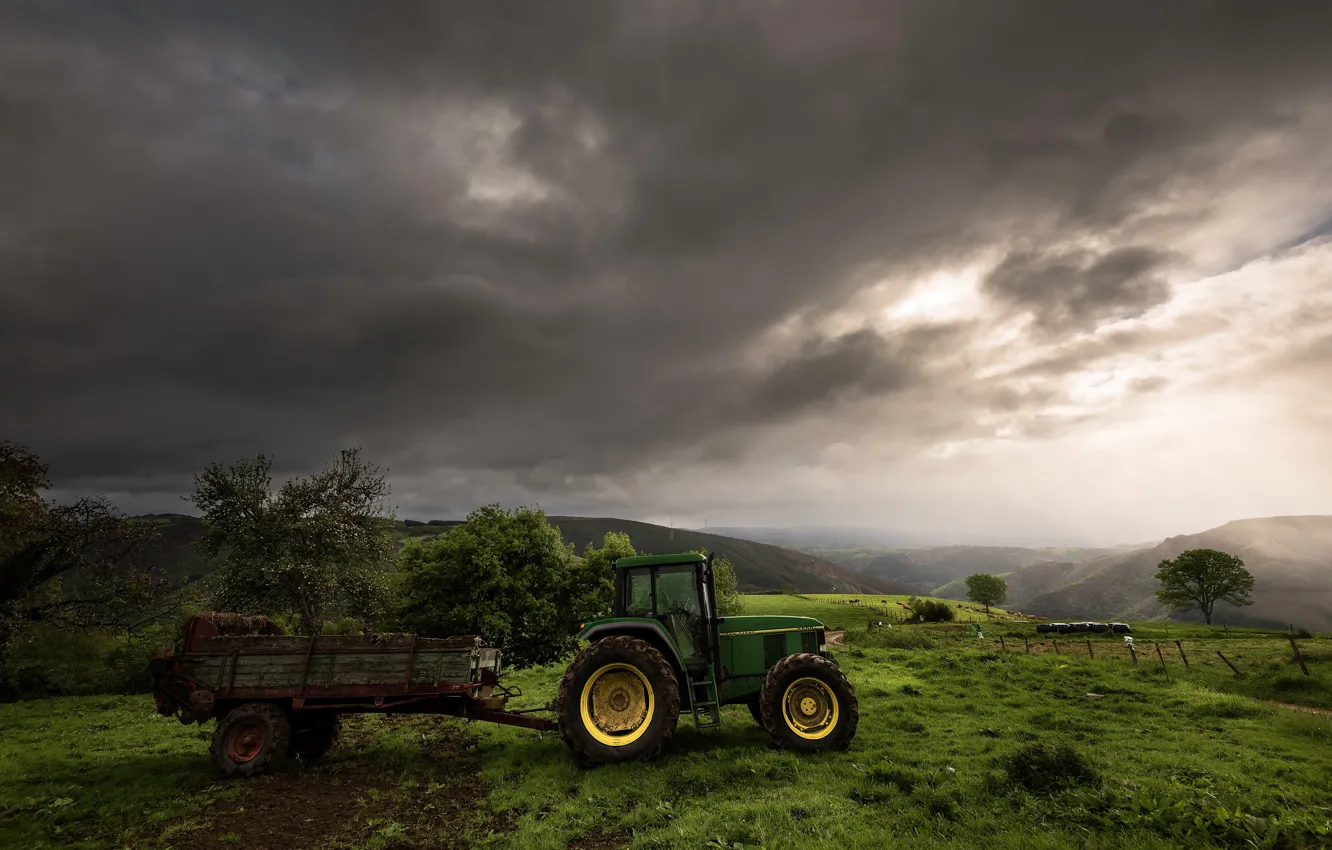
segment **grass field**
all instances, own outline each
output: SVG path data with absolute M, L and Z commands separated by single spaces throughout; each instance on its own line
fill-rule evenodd
M 745 596 L 746 614 L 770 614 L 787 613 L 818 618 L 830 628 L 864 628 L 870 619 L 902 619 L 906 612 L 902 607 L 911 597 L 906 595 L 844 594 L 815 594 L 801 595 L 756 594 Z M 980 622 L 985 623 L 1005 619 L 1010 615 L 1002 609 L 991 607 L 992 617 L 987 617 L 978 606 L 951 600 L 940 600 L 954 608 L 958 623 Z M 846 604 L 851 600 L 858 600 L 863 604 L 857 605 Z
M 864 631 L 862 619 L 835 620 L 846 607 L 827 600 L 747 596 L 752 611 L 821 615 L 830 626 L 854 626 L 836 657 L 856 687 L 860 704 L 859 734 L 847 752 L 805 757 L 774 750 L 743 708 L 727 707 L 720 730 L 700 731 L 683 719 L 667 759 L 581 771 L 555 735 L 441 718 L 357 718 L 328 760 L 314 767 L 291 766 L 271 777 L 245 782 L 215 782 L 205 753 L 212 723 L 200 729 L 155 716 L 148 696 L 73 698 L 0 706 L 0 847 L 321 847 L 684 848 L 959 847 L 1012 848 L 1325 847 L 1332 843 L 1328 788 L 1332 772 L 1332 717 L 1280 708 L 1275 702 L 1320 703 L 1330 691 L 1332 663 L 1325 638 L 1301 642 L 1313 675 L 1305 678 L 1287 659 L 1273 671 L 1285 640 L 1235 631 L 1214 640 L 1247 675 L 1237 680 L 1223 664 L 1146 663 L 1152 638 L 1136 628 L 1140 663 L 1098 651 L 1094 660 L 1069 652 L 998 648 L 997 636 L 1035 632 L 1028 624 L 1005 624 L 981 641 L 957 628 L 901 627 Z M 520 708 L 551 700 L 561 668 L 516 671 L 505 681 L 523 687 Z M 1208 631 L 1177 632 L 1202 647 L 1215 642 Z M 1309 683 L 1287 691 L 1279 684 L 1308 678 Z

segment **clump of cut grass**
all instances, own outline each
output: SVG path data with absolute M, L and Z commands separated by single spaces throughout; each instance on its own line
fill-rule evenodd
M 1032 792 L 1045 793 L 1070 786 L 1094 784 L 1100 778 L 1085 757 L 1071 744 L 1063 742 L 1053 744 L 1037 741 L 1025 745 L 999 761 L 1009 781 L 1013 784 Z

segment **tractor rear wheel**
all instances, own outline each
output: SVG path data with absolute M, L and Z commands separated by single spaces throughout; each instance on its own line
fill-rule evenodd
M 669 742 L 677 726 L 680 704 L 679 686 L 674 671 L 662 653 L 646 641 L 626 635 L 604 638 L 580 652 L 571 662 L 560 683 L 555 706 L 559 734 L 579 761 L 588 765 L 646 759 L 656 756 Z
M 803 653 L 784 657 L 767 672 L 760 696 L 760 706 L 764 726 L 777 746 L 800 752 L 816 752 L 846 748 L 855 735 L 858 723 L 858 703 L 853 687 L 843 672 L 829 660 L 817 655 Z
M 258 775 L 271 766 L 272 762 L 285 754 L 290 743 L 292 731 L 290 720 L 282 709 L 270 703 L 253 702 L 239 706 L 218 719 L 210 747 L 210 752 L 220 772 L 226 777 Z

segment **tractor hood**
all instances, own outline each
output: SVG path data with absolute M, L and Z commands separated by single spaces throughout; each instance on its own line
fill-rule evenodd
M 823 622 L 813 618 L 797 616 L 775 615 L 744 615 L 719 618 L 719 630 L 721 634 L 748 634 L 772 631 L 805 630 L 825 629 Z

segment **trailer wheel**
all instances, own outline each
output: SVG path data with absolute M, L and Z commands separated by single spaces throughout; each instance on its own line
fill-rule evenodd
M 663 654 L 647 642 L 624 634 L 599 640 L 575 656 L 561 680 L 556 701 L 557 726 L 561 737 L 579 761 L 588 765 L 647 759 L 659 754 L 673 736 L 679 717 L 680 698 L 677 678 Z
M 858 724 L 858 703 L 853 687 L 843 672 L 826 659 L 812 654 L 803 653 L 784 657 L 768 671 L 759 697 L 764 726 L 777 746 L 799 752 L 816 752 L 846 748 L 854 737 Z
M 286 713 L 272 703 L 252 702 L 240 706 L 218 719 L 209 751 L 222 775 L 228 777 L 257 775 L 270 767 L 273 761 L 286 753 L 291 740 L 292 728 Z
M 337 713 L 327 713 L 295 725 L 287 752 L 288 757 L 298 758 L 306 762 L 312 762 L 321 758 L 334 747 L 340 734 L 341 718 Z

